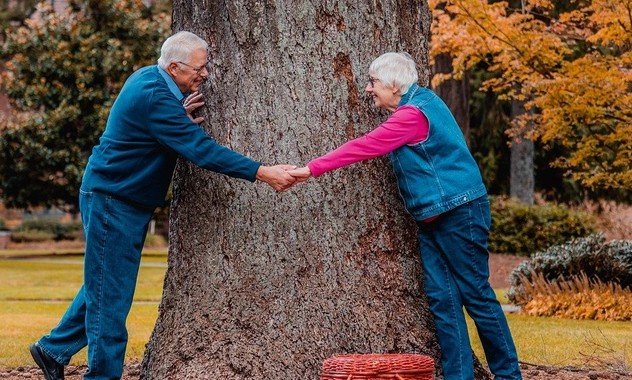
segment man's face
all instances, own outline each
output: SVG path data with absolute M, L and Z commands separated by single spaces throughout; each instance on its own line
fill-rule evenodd
M 204 80 L 208 77 L 209 73 L 207 67 L 207 52 L 203 49 L 199 49 L 192 52 L 188 61 L 171 62 L 169 66 L 169 72 L 179 89 L 184 93 L 191 93 L 197 91 Z

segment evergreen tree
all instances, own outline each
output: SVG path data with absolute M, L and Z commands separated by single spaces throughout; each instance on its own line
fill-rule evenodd
M 55 13 L 50 5 L 39 5 L 39 18 L 26 20 L 25 26 L 9 33 L 2 49 L 6 64 L 0 79 L 0 90 L 10 98 L 11 114 L 0 119 L 0 195 L 8 207 L 65 206 L 70 212 L 76 208 L 78 190 L 86 161 L 104 128 L 109 110 L 125 79 L 140 66 L 155 62 L 159 53 L 160 42 L 170 33 L 170 18 L 165 12 L 156 13 L 140 1 L 91 0 L 87 1 L 69 1 L 69 8 L 62 14 Z

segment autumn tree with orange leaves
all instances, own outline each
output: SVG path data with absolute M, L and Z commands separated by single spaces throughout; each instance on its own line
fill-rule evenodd
M 508 133 L 512 136 L 523 135 L 530 139 L 539 140 L 546 146 L 558 144 L 568 149 L 569 154 L 554 161 L 551 165 L 566 169 L 569 176 L 591 189 L 623 189 L 632 186 L 632 44 L 632 0 L 614 0 L 570 1 L 571 10 L 559 11 L 552 0 L 522 0 L 519 7 L 511 7 L 506 1 L 490 3 L 486 0 L 429 0 L 434 19 L 431 46 L 431 56 L 447 53 L 452 57 L 453 73 L 439 74 L 432 79 L 435 85 L 449 78 L 457 79 L 477 64 L 486 63 L 488 71 L 498 74 L 483 83 L 482 90 L 491 90 L 504 99 L 525 101 L 525 107 L 531 111 L 514 120 Z

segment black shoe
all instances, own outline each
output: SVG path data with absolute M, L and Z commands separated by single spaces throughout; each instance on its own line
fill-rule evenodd
M 58 363 L 41 349 L 37 342 L 29 346 L 30 353 L 37 364 L 43 372 L 46 380 L 64 380 L 64 366 Z

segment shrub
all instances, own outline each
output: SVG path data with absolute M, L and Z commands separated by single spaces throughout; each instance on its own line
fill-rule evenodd
M 523 283 L 523 291 L 518 302 L 522 307 L 522 312 L 534 316 L 549 316 L 576 319 L 589 319 L 613 321 L 632 321 L 632 288 L 622 288 L 619 284 L 605 283 L 598 280 L 591 281 L 584 272 L 568 280 L 560 281 L 549 281 L 543 278 L 542 274 L 535 275 L 531 282 Z
M 490 252 L 513 254 L 525 257 L 554 245 L 562 244 L 575 238 L 589 235 L 596 232 L 596 221 L 590 214 L 573 211 L 563 205 L 548 204 L 529 206 L 505 197 L 490 197 L 492 210 L 492 223 L 489 241 L 489 248 Z
M 31 230 L 43 231 L 51 233 L 54 235 L 56 234 L 56 230 L 59 223 L 57 220 L 46 218 L 48 219 L 31 219 L 25 220 L 17 227 L 15 229 L 16 232 Z
M 56 236 L 55 240 L 79 240 L 84 238 L 84 234 L 83 225 L 81 221 L 73 221 L 65 223 L 60 223 L 57 227 Z
M 54 236 L 52 233 L 45 231 L 39 230 L 21 229 L 21 230 L 13 232 L 11 236 L 11 240 L 18 243 L 43 242 L 53 240 Z
M 554 283 L 571 282 L 582 276 L 586 276 L 587 281 L 594 284 L 601 283 L 611 286 L 619 286 L 623 289 L 632 289 L 632 240 L 614 240 L 606 242 L 604 234 L 597 234 L 582 238 L 578 238 L 566 244 L 551 247 L 545 251 L 536 254 L 516 267 L 511 274 L 509 280 L 511 287 L 507 295 L 510 301 L 516 304 L 524 304 L 532 298 L 533 284 L 539 279 L 548 283 Z
M 596 234 L 582 238 L 578 238 L 566 244 L 551 247 L 545 251 L 536 254 L 516 267 L 510 276 L 510 284 L 514 287 L 519 287 L 522 281 L 521 276 L 529 282 L 534 274 L 542 274 L 543 278 L 550 281 L 569 278 L 585 273 L 591 281 L 597 280 L 607 283 L 612 282 L 620 285 L 625 288 L 632 287 L 632 240 L 614 240 L 606 242 L 604 234 Z
M 144 247 L 151 248 L 160 248 L 165 247 L 168 245 L 167 240 L 165 237 L 159 234 L 147 234 L 146 239 L 144 245 Z
M 23 236 L 23 231 L 28 235 L 33 235 L 32 232 L 37 231 L 41 232 L 40 236 L 43 238 L 45 236 L 50 236 L 48 240 L 75 240 L 81 237 L 83 233 L 83 228 L 81 222 L 75 221 L 67 223 L 63 223 L 54 219 L 33 219 L 24 221 L 13 231 L 12 240 L 17 242 L 16 234 L 19 236 Z M 43 241 L 41 240 L 29 240 L 32 241 Z
M 4 230 L 8 229 L 6 227 L 6 223 L 4 219 L 2 218 L 0 218 L 0 230 Z

